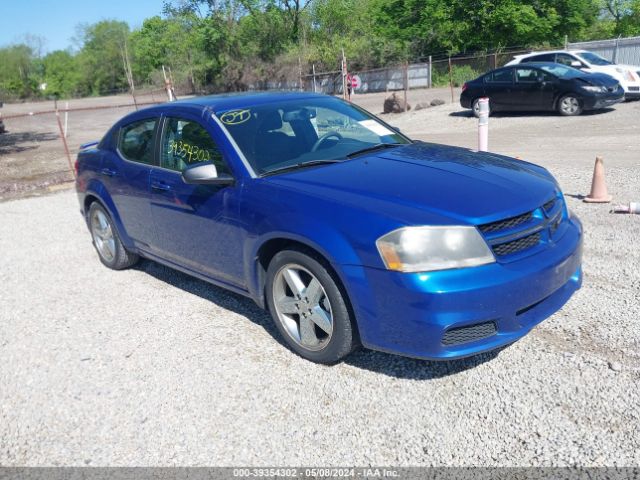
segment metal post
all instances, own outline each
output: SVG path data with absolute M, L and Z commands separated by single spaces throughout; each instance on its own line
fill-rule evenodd
M 166 73 L 165 67 L 166 66 L 162 65 L 162 69 L 165 83 L 165 87 L 167 94 L 169 102 L 175 101 L 174 100 L 173 91 L 171 82 Z
M 484 152 L 488 151 L 488 134 L 489 112 L 489 98 L 483 97 L 478 100 L 479 109 L 478 124 L 478 151 Z
M 60 134 L 60 137 L 63 143 L 64 148 L 68 161 L 69 167 L 74 177 L 76 177 L 75 171 L 72 164 L 71 155 L 67 144 L 62 125 L 60 118 L 59 112 L 57 108 L 55 113 Z
M 299 61 L 299 83 L 300 81 L 299 89 L 300 91 L 304 91 L 304 86 L 303 82 L 302 69 L 301 59 L 300 55 L 298 59 Z
M 317 90 L 316 83 L 316 79 L 315 64 L 312 64 L 313 83 L 313 91 L 315 94 Z
M 454 92 L 453 87 L 452 70 L 452 66 L 451 59 L 450 55 L 448 59 L 449 73 L 450 84 L 451 96 L 451 103 L 454 103 Z
M 64 127 L 64 138 L 67 138 L 68 134 L 68 118 L 69 102 L 66 102 L 65 105 Z
M 347 92 L 346 81 L 347 73 L 346 60 L 345 56 L 344 49 L 342 49 L 342 79 L 343 99 L 347 101 Z
M 403 84 L 404 82 L 404 110 L 406 113 L 408 104 L 407 101 L 408 80 L 408 62 L 405 62 L 403 71 L 404 75 Z
M 429 55 L 428 60 L 428 88 L 433 88 L 432 77 L 432 57 L 433 56 Z
M 619 47 L 619 43 L 621 36 L 620 34 L 620 36 L 616 38 L 613 56 L 612 62 L 615 63 L 613 64 L 617 63 L 618 53 Z

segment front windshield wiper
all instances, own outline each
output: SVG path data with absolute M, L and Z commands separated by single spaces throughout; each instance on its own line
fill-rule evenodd
M 263 173 L 261 176 L 263 177 L 268 176 L 279 173 L 296 170 L 298 169 L 320 165 L 336 163 L 340 162 L 342 160 L 330 159 L 323 159 L 319 160 L 314 160 L 306 162 L 302 162 L 290 165 L 283 166 Z
M 368 147 L 349 153 L 346 157 L 348 158 L 352 158 L 355 156 L 379 150 L 396 147 L 404 144 L 401 143 L 380 143 L 372 146 Z

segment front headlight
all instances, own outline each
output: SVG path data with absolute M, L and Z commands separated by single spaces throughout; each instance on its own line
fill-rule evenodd
M 406 227 L 395 230 L 381 237 L 376 241 L 376 245 L 386 267 L 390 270 L 405 272 L 420 272 L 476 266 L 495 262 L 495 258 L 485 241 L 475 227 L 467 226 L 422 226 L 418 227 Z
M 633 73 L 629 70 L 617 67 L 616 70 L 618 73 L 622 74 L 624 79 L 627 81 L 634 82 L 635 80 Z
M 599 92 L 604 92 L 606 91 L 606 87 L 600 86 L 582 86 L 583 89 L 590 92 L 601 93 Z

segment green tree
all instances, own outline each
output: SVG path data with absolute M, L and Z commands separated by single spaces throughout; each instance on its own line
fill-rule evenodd
M 123 61 L 124 50 L 130 33 L 128 23 L 112 20 L 105 20 L 91 25 L 80 25 L 79 30 L 82 47 L 78 55 L 79 68 L 83 79 L 81 87 L 82 91 L 94 95 L 107 94 L 115 91 L 126 90 L 128 86 Z
M 49 95 L 54 95 L 60 98 L 69 97 L 76 95 L 81 92 L 82 77 L 78 65 L 77 58 L 68 51 L 59 50 L 50 53 L 45 56 L 42 61 L 43 67 L 43 79 L 47 86 L 46 93 Z
M 455 53 L 511 46 L 528 46 L 541 43 L 560 44 L 566 34 L 571 37 L 580 36 L 580 32 L 594 23 L 599 12 L 594 0 L 539 0 L 535 2 L 520 0 L 454 0 L 447 2 L 436 0 L 375 0 L 373 11 L 377 31 L 390 40 L 402 42 L 410 56 L 417 57 L 433 53 Z
M 603 0 L 601 6 L 604 18 L 613 22 L 613 34 L 616 36 L 629 36 L 640 35 L 640 0 Z
M 38 66 L 37 59 L 32 48 L 25 44 L 17 44 L 0 49 L 0 91 L 4 92 L 4 96 L 13 96 L 21 98 L 26 98 L 32 96 L 37 93 L 38 81 Z

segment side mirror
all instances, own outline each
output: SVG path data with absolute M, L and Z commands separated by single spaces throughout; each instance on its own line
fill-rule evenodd
M 211 163 L 207 163 L 205 164 L 196 165 L 185 169 L 182 173 L 182 179 L 185 183 L 198 185 L 202 184 L 207 185 L 215 185 L 222 186 L 231 185 L 235 182 L 232 176 L 225 174 L 218 175 L 215 165 Z

